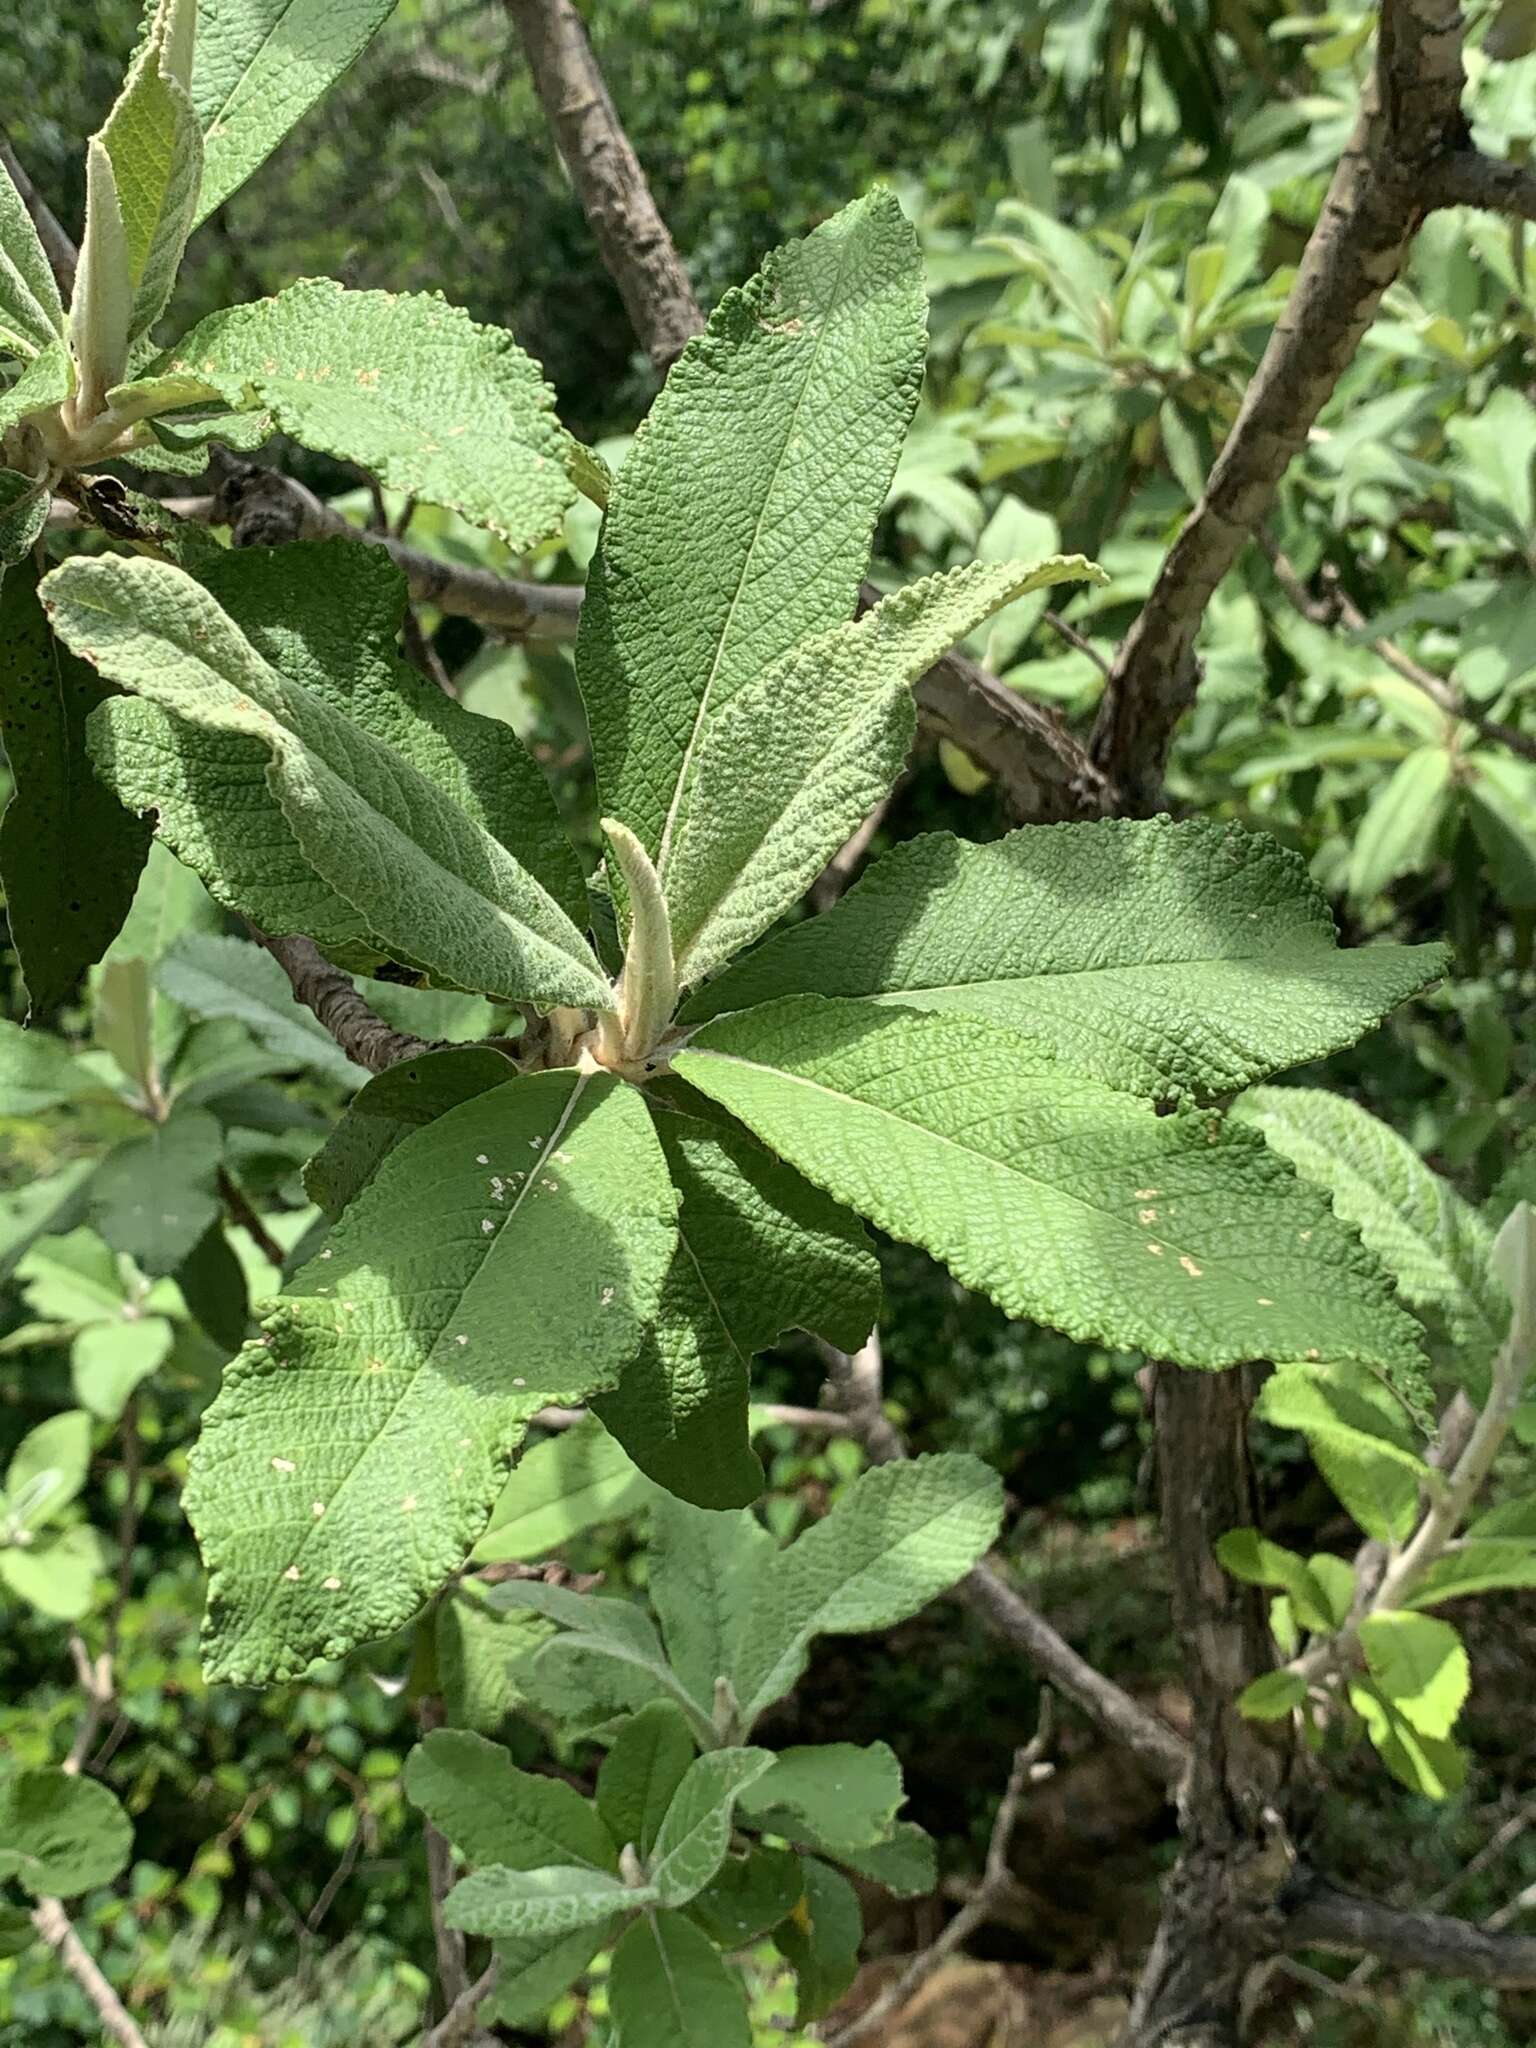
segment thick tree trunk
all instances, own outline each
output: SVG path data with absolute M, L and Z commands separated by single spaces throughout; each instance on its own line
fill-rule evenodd
M 1249 1374 L 1242 1369 L 1214 1375 L 1161 1365 L 1155 1376 L 1154 1408 L 1163 1532 L 1170 1565 L 1172 1614 L 1193 1709 L 1192 1756 L 1177 1796 L 1185 1848 L 1165 1890 L 1160 1926 L 1133 2003 L 1123 2048 L 1238 2048 L 1261 1967 L 1280 1945 L 1282 1918 L 1279 1900 L 1294 1865 L 1284 1811 L 1292 1758 L 1288 1725 L 1247 1722 L 1232 1709 L 1237 1693 L 1272 1662 L 1262 1594 L 1222 1571 L 1214 1546 L 1231 1528 L 1254 1525 L 1256 1512 L 1247 1440 Z

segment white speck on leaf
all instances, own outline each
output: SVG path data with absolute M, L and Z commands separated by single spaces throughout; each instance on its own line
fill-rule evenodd
M 272 1469 L 282 1474 L 290 1474 L 297 1470 L 295 1462 L 289 1459 L 281 1457 L 272 1457 L 271 1462 Z

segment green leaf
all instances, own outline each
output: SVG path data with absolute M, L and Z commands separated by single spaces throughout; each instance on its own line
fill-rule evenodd
M 90 1416 L 81 1410 L 67 1410 L 52 1416 L 32 1429 L 22 1440 L 11 1459 L 5 1482 L 8 1522 L 31 1533 L 49 1524 L 77 1495 L 85 1483 L 91 1451 L 92 1425 Z
M 711 1513 L 664 1494 L 653 1503 L 649 1593 L 663 1634 L 670 1663 L 689 1695 L 705 1709 L 712 1707 L 717 1681 L 723 1679 L 736 1688 L 745 1632 L 763 1577 L 779 1554 L 773 1539 L 749 1511 Z
M 111 1056 L 124 1080 L 135 1090 L 140 1101 L 147 1105 L 155 1101 L 158 1073 L 154 1043 L 154 1001 L 148 962 L 140 957 L 121 957 L 104 961 L 94 981 L 93 1035 L 99 1045 Z
M 49 1618 L 75 1622 L 89 1612 L 94 1602 L 98 1581 L 106 1566 L 97 1532 L 84 1525 L 73 1525 L 30 1547 L 11 1546 L 0 1550 L 0 1576 L 13 1592 Z
M 1375 794 L 1356 834 L 1348 872 L 1350 892 L 1358 902 L 1366 902 L 1378 895 L 1400 876 L 1421 869 L 1430 857 L 1450 793 L 1451 758 L 1444 745 L 1420 747 L 1401 762 L 1387 782 Z
M 46 527 L 50 504 L 47 480 L 8 468 L 0 468 L 0 572 L 18 563 L 30 553 Z M 0 269 L 0 288 L 3 288 L 3 269 Z
M 39 1317 L 65 1324 L 81 1324 L 121 1314 L 127 1297 L 120 1260 L 93 1229 L 80 1228 L 33 1248 L 17 1268 L 27 1302 Z
M 1227 1572 L 1246 1583 L 1284 1589 L 1301 1624 L 1315 1633 L 1331 1634 L 1336 1626 L 1331 1597 L 1304 1559 L 1288 1549 L 1265 1538 L 1249 1527 L 1229 1531 L 1216 1543 L 1216 1558 Z
M 610 989 L 577 929 L 537 882 L 493 838 L 404 759 L 315 693 L 272 669 L 209 595 L 172 564 L 79 559 L 48 577 L 44 597 L 61 635 L 95 665 L 203 733 L 215 735 L 244 764 L 256 740 L 268 756 L 267 778 L 303 858 L 381 946 L 452 986 L 549 1003 L 608 1004 Z M 209 871 L 175 813 L 176 791 L 132 720 L 113 725 L 114 702 L 92 726 L 98 764 L 132 804 L 161 810 L 161 828 L 179 853 L 200 867 L 212 891 L 268 930 L 300 930 L 290 884 L 274 898 L 258 863 L 241 872 Z M 324 944 L 333 910 L 328 905 L 316 936 Z M 207 814 L 193 809 L 191 831 L 207 827 Z
M 1336 1215 L 1355 1228 L 1388 1269 L 1403 1299 L 1441 1319 L 1458 1351 L 1485 1367 L 1504 1336 L 1509 1317 L 1508 1302 L 1489 1271 L 1493 1235 L 1488 1223 L 1389 1126 L 1350 1098 L 1319 1089 L 1263 1088 L 1248 1090 L 1233 1112 L 1262 1131 L 1269 1145 L 1292 1162 L 1302 1177 L 1328 1189 Z
M 348 1105 L 334 1131 L 303 1170 L 306 1193 L 332 1218 L 337 1217 L 371 1180 L 384 1161 L 412 1132 L 432 1124 L 440 1115 L 501 1085 L 510 1077 L 507 1058 L 489 1047 L 467 1046 L 440 1049 L 399 1063 L 369 1080 Z
M 710 1939 L 679 1913 L 647 1913 L 633 1923 L 616 1946 L 608 1981 L 609 2007 L 625 2048 L 751 2048 L 753 2037 L 746 1997 L 740 1978 L 724 1964 Z
M 642 1858 L 649 1857 L 659 1829 L 682 1780 L 696 1757 L 696 1744 L 686 1716 L 672 1701 L 657 1700 L 642 1709 L 622 1727 L 598 1771 L 597 1808 L 616 1846 L 632 1845 Z
M 880 1843 L 892 1836 L 897 1812 L 904 1799 L 901 1768 L 894 1752 L 882 1741 L 863 1747 L 847 1742 L 795 1747 L 779 1752 L 770 1771 L 743 1795 L 741 1812 L 769 1832 L 792 1832 L 775 1826 L 770 1816 L 780 1812 L 811 1828 L 816 1844 L 834 1855 Z
M 705 1119 L 679 1115 L 657 1107 L 655 1122 L 680 1201 L 678 1246 L 656 1321 L 616 1389 L 595 1404 L 604 1421 L 650 1478 L 700 1507 L 733 1508 L 757 1499 L 763 1488 L 762 1468 L 748 1440 L 749 1360 L 791 1326 L 814 1330 L 851 1349 L 863 1342 L 878 1315 L 880 1272 L 860 1224 L 746 1135 Z
M 687 1715 L 701 1741 L 712 1742 L 716 1735 L 705 1709 L 688 1694 L 669 1665 L 649 1615 L 625 1598 L 592 1598 L 535 1580 L 511 1582 L 494 1587 L 489 1597 L 492 1607 L 532 1609 L 549 1617 L 571 1632 L 547 1643 L 530 1663 L 524 1682 L 535 1704 L 544 1704 L 544 1677 L 552 1663 L 559 1669 L 548 1709 L 559 1720 L 577 1719 L 586 1709 L 573 1707 L 572 1682 L 578 1697 L 593 1666 L 610 1660 L 624 1669 L 617 1673 L 605 1672 L 596 1684 L 593 1700 L 603 1708 L 596 1718 L 601 1725 L 609 1702 L 633 1713 L 659 1697 L 670 1696 Z
M 112 1881 L 125 1866 L 132 1847 L 132 1825 L 114 1794 L 101 1782 L 51 1766 L 18 1771 L 0 1780 L 0 1876 L 14 1876 L 32 1895 L 72 1897 Z
M 1308 1568 L 1315 1583 L 1321 1588 L 1331 1625 L 1342 1629 L 1352 1611 L 1358 1580 L 1354 1567 L 1349 1561 L 1329 1553 L 1313 1553 L 1308 1560 Z
M 328 279 L 305 279 L 266 299 L 213 314 L 186 335 L 147 378 L 112 394 L 116 407 L 202 404 L 215 397 L 236 408 L 265 410 L 278 429 L 310 448 L 361 465 L 389 489 L 459 512 L 522 553 L 558 529 L 575 493 L 566 471 L 566 438 L 554 414 L 554 396 L 536 365 L 503 329 L 481 325 L 440 295 L 352 291 Z
M 65 333 L 65 317 L 57 285 L 26 206 L 3 163 L 0 163 L 0 352 L 32 358 L 60 339 Z
M 29 561 L 7 571 L 0 586 L 0 729 L 15 785 L 0 825 L 0 864 L 10 929 L 34 1010 L 50 1010 L 69 997 L 85 968 L 99 960 L 124 922 L 150 843 L 150 827 L 124 810 L 86 755 L 86 717 L 109 693 L 95 673 L 56 640 L 38 600 L 37 568 Z
M 657 1831 L 649 1867 L 651 1880 L 663 1906 L 677 1907 L 690 1901 L 718 1872 L 729 1846 L 737 1800 L 774 1765 L 773 1753 L 760 1748 L 733 1748 L 713 1750 L 691 1762 L 676 1790 Z
M 936 1844 L 924 1829 L 914 1823 L 898 1822 L 891 1840 L 852 1851 L 844 1851 L 838 1859 L 850 1868 L 903 1898 L 926 1896 L 935 1890 L 938 1879 Z
M 454 1109 L 398 1146 L 269 1315 L 265 1336 L 237 1358 L 205 1420 L 185 1498 L 211 1573 L 209 1668 L 237 1683 L 284 1675 L 402 1625 L 477 1540 L 530 1418 L 547 1402 L 577 1403 L 614 1378 L 653 1313 L 675 1241 L 675 1198 L 638 1092 L 615 1080 L 563 1071 L 522 1077 Z
M 740 689 L 801 640 L 851 617 L 873 530 L 918 393 L 924 353 L 924 304 L 916 239 L 890 192 L 876 192 L 846 208 L 804 240 L 776 250 L 749 284 L 724 296 L 704 335 L 691 342 L 674 365 L 615 482 L 583 606 L 576 662 L 591 727 L 602 812 L 622 818 L 651 854 L 666 884 L 672 840 L 702 735 Z
M 522 1455 L 471 1555 L 477 1564 L 538 1559 L 557 1554 L 573 1537 L 596 1525 L 623 1520 L 649 1501 L 654 1488 L 593 1415 L 557 1433 Z
M 8 1959 L 26 1952 L 40 1937 L 26 1908 L 0 1904 L 0 1959 Z
M 149 32 L 130 67 L 123 88 L 98 137 L 110 159 L 125 235 L 134 306 L 126 340 L 131 344 L 149 332 L 169 300 L 193 221 L 202 169 L 202 135 L 181 68 L 197 0 L 178 0 L 156 10 Z
M 0 433 L 32 414 L 52 412 L 70 396 L 75 384 L 75 372 L 69 348 L 62 341 L 51 344 L 38 354 L 0 395 Z
M 26 1118 L 73 1100 L 108 1096 L 112 1094 L 63 1041 L 41 1030 L 28 1030 L 0 1017 L 0 1116 Z
M 891 1464 L 863 1473 L 831 1510 L 761 1572 L 743 1633 L 736 1668 L 743 1727 L 750 1728 L 762 1712 L 791 1688 L 804 1666 L 810 1641 L 818 1634 L 862 1633 L 895 1626 L 963 1576 L 994 1541 L 1002 1514 L 1002 1488 L 996 1474 L 974 1457 L 956 1452 Z
M 95 1159 L 74 1160 L 55 1174 L 39 1177 L 21 1189 L 0 1196 L 0 1282 L 7 1281 L 39 1238 L 73 1230 L 85 1217 L 90 1183 L 97 1167 Z M 4 1073 L 6 1046 L 0 1037 L 0 1076 Z M 0 1103 L 5 1100 L 5 1086 L 0 1080 Z
M 221 1225 L 213 1223 L 174 1274 L 190 1313 L 224 1356 L 238 1350 L 249 1331 L 249 1297 L 244 1271 Z
M 716 1877 L 691 1902 L 687 1914 L 721 1949 L 738 1949 L 772 1930 L 792 1911 L 802 1893 L 799 1857 L 792 1851 L 753 1844 L 745 1855 L 728 1855 Z
M 1257 1399 L 1256 1411 L 1274 1426 L 1301 1431 L 1326 1481 L 1364 1532 L 1382 1542 L 1401 1542 L 1417 1521 L 1423 1494 L 1439 1484 L 1438 1476 L 1412 1448 L 1416 1431 L 1395 1393 L 1374 1375 L 1358 1366 L 1296 1363 L 1283 1366 L 1266 1382 Z
M 945 834 L 924 835 L 890 852 L 833 910 L 774 938 L 692 999 L 683 1015 L 691 1021 L 796 992 L 873 997 L 906 1007 L 961 1011 L 1012 1027 L 1049 1046 L 1075 1069 L 1119 1089 L 1153 1096 L 1218 1094 L 1351 1042 L 1444 969 L 1441 947 L 1339 949 L 1328 905 L 1297 857 L 1266 836 L 1208 822 L 1159 819 L 1023 828 L 990 845 L 972 845 Z
M 1307 1698 L 1307 1681 L 1299 1674 L 1284 1670 L 1276 1670 L 1264 1674 L 1244 1688 L 1236 1703 L 1239 1712 L 1249 1719 L 1262 1720 L 1284 1719 Z
M 274 549 L 222 550 L 197 576 L 265 661 L 282 675 L 318 693 L 407 759 L 527 869 L 579 928 L 588 922 L 583 870 L 561 822 L 548 782 L 513 730 L 504 722 L 470 713 L 400 657 L 399 644 L 408 596 L 407 582 L 383 549 L 338 537 Z
M 204 135 L 204 157 L 196 220 L 201 222 L 239 188 L 353 62 L 394 9 L 395 0 L 201 0 L 190 94 Z
M 933 1251 L 964 1284 L 986 1290 L 1010 1315 L 1042 1321 L 1075 1337 L 1140 1348 L 1187 1365 L 1218 1367 L 1257 1357 L 1296 1358 L 1314 1349 L 1395 1369 L 1411 1380 L 1419 1373 L 1417 1326 L 1395 1303 L 1374 1261 L 1334 1218 L 1323 1196 L 1298 1180 L 1252 1133 L 1205 1112 L 1167 1116 L 1065 1068 L 1040 1047 L 980 1019 L 796 996 L 705 1025 L 673 1062 L 679 1074 L 722 1103 L 800 1171 L 895 1236 Z
M 84 1408 L 103 1420 L 116 1422 L 134 1389 L 163 1363 L 171 1350 L 175 1334 L 172 1324 L 163 1317 L 151 1316 L 132 1321 L 121 1320 L 90 1325 L 75 1337 L 70 1353 L 74 1395 Z
M 404 1772 L 407 1795 L 472 1865 L 499 1865 L 514 1871 L 531 1871 L 553 1863 L 616 1872 L 619 1859 L 593 1805 L 562 1779 L 520 1770 L 503 1747 L 465 1730 L 441 1729 L 426 1735 L 411 1753 Z
M 805 1891 L 798 1907 L 773 1934 L 775 1943 L 795 1971 L 798 1988 L 796 2026 L 804 2027 L 827 2012 L 852 1984 L 858 1965 L 858 1952 L 863 1932 L 862 1915 L 854 1889 L 840 1874 L 811 1857 L 801 1860 Z
M 182 938 L 160 963 L 156 977 L 161 990 L 191 1013 L 204 1018 L 232 1018 L 247 1026 L 260 1044 L 288 1065 L 310 1069 L 347 1088 L 356 1087 L 366 1073 L 345 1054 L 308 1008 L 298 1002 L 283 968 L 264 948 L 228 934 L 198 933 Z M 505 1061 L 499 1078 L 507 1078 Z
M 1082 557 L 1056 558 L 1043 563 L 978 563 L 916 583 L 885 599 L 861 619 L 812 636 L 769 665 L 736 692 L 700 730 L 687 797 L 679 808 L 665 880 L 681 986 L 697 982 L 751 943 L 796 902 L 843 842 L 887 793 L 911 746 L 917 720 L 909 687 L 946 649 L 1016 597 L 1061 582 L 1098 574 Z
M 619 1924 L 618 1916 L 552 1939 L 498 1940 L 493 1946 L 502 1966 L 493 1994 L 479 2010 L 484 2022 L 515 2028 L 543 2019 L 557 1999 L 571 1986 L 606 1943 Z
M 154 1124 L 143 1137 L 127 1140 L 115 1147 L 98 1168 L 91 1190 L 90 1220 L 112 1248 L 133 1258 L 150 1275 L 170 1275 L 190 1254 L 221 1211 L 216 1179 L 225 1144 L 218 1120 L 202 1109 L 177 1107 L 165 1122 Z
M 1514 1538 L 1480 1538 L 1453 1545 L 1431 1564 L 1410 1594 L 1408 1604 L 1415 1609 L 1425 1609 L 1482 1591 L 1525 1589 L 1536 1585 L 1536 1552 L 1528 1541 Z
M 1441 1740 L 1449 1736 L 1470 1690 L 1470 1666 L 1460 1636 L 1451 1625 L 1425 1615 L 1398 1611 L 1385 1611 L 1368 1615 L 1360 1622 L 1359 1637 L 1368 1668 L 1380 1693 L 1422 1735 Z
M 1349 1700 L 1364 1721 L 1370 1738 L 1390 1772 L 1410 1790 L 1437 1801 L 1452 1795 L 1466 1782 L 1466 1757 L 1453 1742 L 1421 1733 L 1403 1713 L 1372 1684 L 1361 1680 L 1350 1687 Z
M 471 1933 L 500 1937 L 551 1939 L 606 1921 L 618 1910 L 652 1904 L 658 1894 L 650 1887 L 626 1888 L 617 1878 L 586 1866 L 560 1866 L 518 1871 L 493 1865 L 476 1871 L 456 1884 L 443 1905 L 446 1925 Z

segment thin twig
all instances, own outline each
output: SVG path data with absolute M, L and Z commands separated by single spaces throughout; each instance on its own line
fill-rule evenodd
M 1341 585 L 1335 571 L 1326 571 L 1327 593 L 1316 597 L 1309 591 L 1295 567 L 1270 534 L 1261 532 L 1256 538 L 1268 558 L 1280 588 L 1295 609 L 1311 623 L 1326 627 L 1337 624 L 1356 637 L 1365 637 L 1375 653 L 1390 668 L 1425 694 L 1448 717 L 1468 723 L 1485 739 L 1504 746 L 1528 760 L 1536 760 L 1536 738 L 1502 721 L 1490 719 L 1469 704 L 1456 680 L 1442 677 L 1418 662 L 1389 637 L 1370 634 L 1368 620 Z
M 993 1826 L 981 1882 L 963 1906 L 928 1947 L 913 1958 L 897 1980 L 878 1997 L 871 2007 L 844 2027 L 826 2037 L 826 2048 L 844 2048 L 873 2034 L 890 2015 L 899 2011 L 948 1956 L 956 1952 L 987 1920 L 996 1903 L 1012 1886 L 1009 1854 L 1025 1788 L 1051 1776 L 1054 1767 L 1043 1759 L 1052 1733 L 1051 1693 L 1042 1692 L 1038 1726 L 1030 1743 L 1015 1752 L 1010 1774 Z
M 79 1938 L 60 1899 L 45 1896 L 30 1913 L 33 1926 L 84 1992 L 105 2032 L 123 2048 L 148 2048 L 145 2038 L 113 1988 Z
M 1111 665 L 1104 655 L 1075 627 L 1057 612 L 1047 608 L 1042 615 L 1045 623 L 1074 650 L 1085 656 L 1106 680 L 1111 674 Z
M 243 1191 L 226 1168 L 220 1166 L 217 1177 L 218 1189 L 231 1223 L 245 1230 L 257 1248 L 270 1263 L 281 1270 L 287 1254 L 273 1237 Z
M 478 2010 L 495 1989 L 501 1973 L 502 1959 L 497 1955 L 474 1982 L 467 1985 L 436 2026 L 420 2037 L 416 2048 L 461 2048 L 474 2031 Z

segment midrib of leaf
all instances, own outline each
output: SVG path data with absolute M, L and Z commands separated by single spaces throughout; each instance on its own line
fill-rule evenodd
M 351 1465 L 336 1487 L 327 1506 L 327 1521 L 333 1520 L 333 1511 L 362 1466 L 391 1428 L 402 1406 L 413 1395 L 421 1372 L 436 1354 L 444 1332 L 458 1316 L 468 1294 L 477 1281 L 487 1259 L 494 1254 L 506 1229 L 512 1225 L 530 1189 L 537 1184 L 539 1173 L 559 1144 L 590 1077 L 578 1073 L 566 1106 L 505 1215 L 501 1229 L 484 1243 L 483 1255 L 457 1295 L 420 1365 L 413 1371 L 377 1431 L 362 1446 Z M 251 1629 L 264 1617 L 276 1596 L 270 1588 L 250 1617 L 247 1627 Z M 223 1529 L 220 1537 L 226 1541 L 268 1526 L 264 1523 Z M 305 1529 L 294 1548 L 294 1564 L 299 1562 L 319 1522 Z
M 963 1139 L 944 1133 L 861 1096 L 852 1095 L 784 1069 L 708 1048 L 697 1048 L 694 1055 L 740 1066 L 753 1073 L 770 1073 L 779 1079 L 803 1087 L 864 1112 L 872 1112 L 941 1145 L 960 1152 L 966 1159 L 977 1159 L 1047 1193 L 1065 1193 L 1035 1174 L 964 1143 Z M 1136 1230 L 1113 1212 L 1073 1191 L 1065 1197 L 1077 1206 L 1103 1218 L 1128 1238 L 1137 1238 Z M 1036 1152 L 1079 1141 L 1080 1133 L 1069 1131 L 1033 1141 Z M 1126 1101 L 1142 1108 L 1139 1098 L 1126 1097 Z M 1161 1241 L 1175 1249 L 1172 1238 L 1163 1235 Z M 1186 1245 L 1185 1254 L 1193 1257 L 1193 1250 Z
M 715 650 L 679 769 L 660 840 L 655 864 L 659 880 L 664 884 L 674 828 L 690 776 L 693 758 L 704 726 L 711 696 L 763 529 L 763 517 L 757 518 Z M 780 447 L 775 456 L 769 483 L 762 500 L 765 509 L 771 499 L 803 408 L 805 396 L 817 367 L 831 315 L 822 319 Z M 829 309 L 837 303 L 853 238 L 845 236 L 839 249 L 834 282 L 826 302 Z
M 203 132 L 205 136 L 213 136 L 229 109 L 272 43 L 276 40 L 279 28 L 283 25 L 292 9 L 292 0 L 274 21 L 246 67 L 238 76 L 234 84 L 211 116 Z
M 34 308 L 42 325 L 49 330 L 55 330 L 54 319 L 38 301 L 25 277 L 6 252 L 0 249 L 0 262 L 7 276 L 13 281 L 23 300 Z M 16 333 L 7 325 L 3 329 L 9 343 L 30 362 L 40 353 L 37 342 L 29 335 Z

